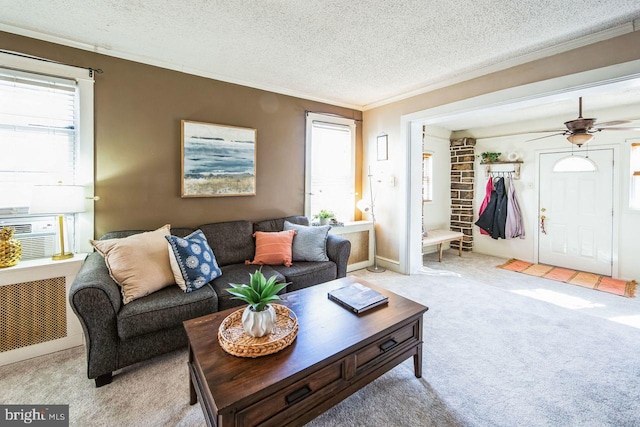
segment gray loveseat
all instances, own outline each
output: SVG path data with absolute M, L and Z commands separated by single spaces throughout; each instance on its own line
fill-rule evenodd
M 97 387 L 110 383 L 114 371 L 133 364 L 187 346 L 187 340 L 182 321 L 241 305 L 242 301 L 232 300 L 225 290 L 231 283 L 248 283 L 249 273 L 253 273 L 259 266 L 245 264 L 245 260 L 253 259 L 255 252 L 254 231 L 283 231 L 285 220 L 297 224 L 308 225 L 308 218 L 300 216 L 254 222 L 236 221 L 206 224 L 195 228 L 171 228 L 171 234 L 183 237 L 199 228 L 205 234 L 223 274 L 196 291 L 185 293 L 177 285 L 167 287 L 124 305 L 120 288 L 110 276 L 103 257 L 97 252 L 91 253 L 84 262 L 70 289 L 70 304 L 82 324 L 86 341 L 88 377 L 94 379 Z M 289 267 L 282 265 L 264 265 L 262 271 L 266 277 L 277 276 L 279 281 L 289 283 L 284 291 L 289 292 L 346 276 L 347 261 L 350 254 L 350 241 L 329 233 L 327 240 L 328 262 L 295 262 Z M 101 239 L 123 238 L 143 231 L 113 231 L 104 235 Z

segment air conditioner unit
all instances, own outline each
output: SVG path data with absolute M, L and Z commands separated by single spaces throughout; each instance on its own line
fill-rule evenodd
M 14 237 L 22 243 L 22 255 L 21 260 L 27 260 L 50 257 L 56 252 L 56 239 L 58 227 L 55 216 L 49 217 L 33 217 L 0 219 L 0 227 L 10 227 L 15 228 Z

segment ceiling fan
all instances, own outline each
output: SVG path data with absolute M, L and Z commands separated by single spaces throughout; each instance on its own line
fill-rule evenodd
M 596 126 L 596 118 L 582 118 L 582 96 L 579 99 L 579 118 L 565 122 L 566 130 L 545 130 L 536 132 L 560 132 L 554 134 L 528 140 L 531 141 L 560 135 L 567 136 L 568 141 L 580 147 L 593 139 L 595 133 L 605 130 L 618 130 L 622 131 L 635 130 L 640 131 L 640 127 L 609 127 L 632 122 L 623 120 L 612 121 L 601 123 Z

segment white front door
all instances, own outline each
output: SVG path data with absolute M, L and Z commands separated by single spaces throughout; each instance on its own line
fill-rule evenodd
M 560 160 L 571 156 L 571 152 L 540 154 L 539 171 L 538 256 L 539 263 L 612 276 L 613 198 L 613 149 L 608 149 L 588 150 L 588 157 L 596 166 L 596 171 L 554 171 L 554 166 Z M 585 157 L 586 150 L 584 148 L 573 157 Z

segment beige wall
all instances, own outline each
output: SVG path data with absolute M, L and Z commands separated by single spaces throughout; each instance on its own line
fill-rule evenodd
M 101 200 L 96 203 L 95 224 L 97 237 L 109 230 L 140 228 L 145 229 L 155 228 L 167 223 L 177 226 L 194 226 L 209 222 L 239 219 L 256 220 L 304 213 L 304 170 L 305 110 L 338 114 L 361 120 L 361 112 L 173 71 L 6 33 L 0 31 L 0 48 L 42 57 L 75 65 L 103 69 L 104 73 L 95 76 L 95 190 Z M 180 198 L 180 124 L 182 119 L 252 128 L 257 129 L 257 196 L 184 199 Z M 361 192 L 362 134 L 361 122 L 357 122 L 357 174 L 356 191 Z
M 406 167 L 406 159 L 398 157 L 404 152 L 399 146 L 407 142 L 401 139 L 401 116 L 481 95 L 501 90 L 612 65 L 640 59 L 640 30 L 632 33 L 498 72 L 370 110 L 364 112 L 363 144 L 364 148 L 364 171 L 370 164 L 372 169 L 384 175 L 394 175 L 400 184 L 392 188 L 383 186 L 376 200 L 376 211 L 378 246 L 378 255 L 389 260 L 397 262 L 399 258 L 399 247 L 408 236 L 401 235 L 401 216 L 405 215 L 403 193 L 407 184 L 400 181 L 405 179 Z M 383 132 L 389 134 L 389 161 L 376 162 L 376 136 Z

